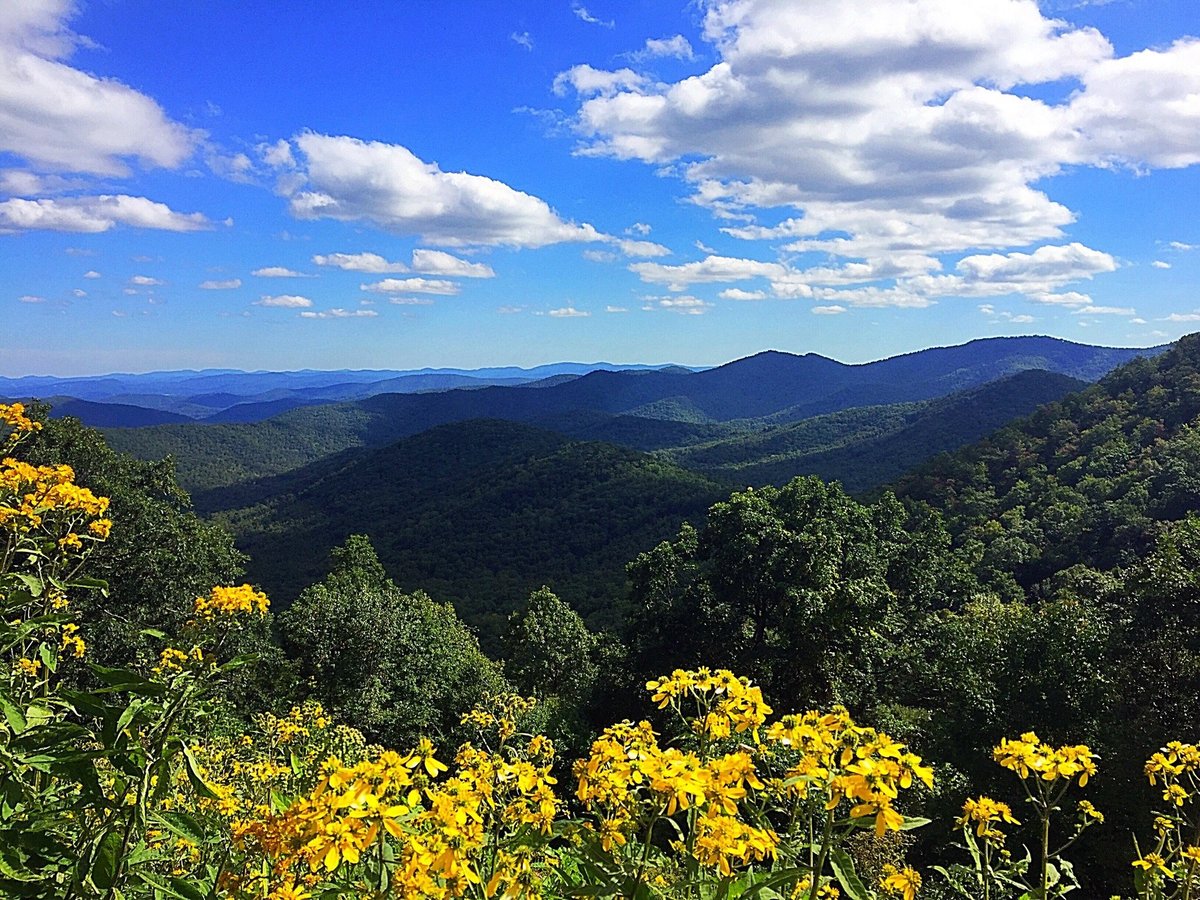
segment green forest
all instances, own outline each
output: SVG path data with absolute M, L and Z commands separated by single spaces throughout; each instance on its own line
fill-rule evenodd
M 949 395 L 834 410 L 798 421 L 691 421 L 677 408 L 674 445 L 662 421 L 621 442 L 601 438 L 632 423 L 571 412 L 574 434 L 559 422 L 474 418 L 360 441 L 378 423 L 359 407 L 320 406 L 255 433 L 233 425 L 146 434 L 209 442 L 187 475 L 204 518 L 177 482 L 172 460 L 144 461 L 115 450 L 101 432 L 20 404 L 0 406 L 3 645 L 10 662 L 0 673 L 0 895 L 84 898 L 566 897 L 825 898 L 1200 898 L 1200 730 L 1200 336 L 1188 336 L 1159 356 L 1133 359 L 1090 386 L 1055 373 L 1028 372 Z M 266 447 L 278 430 L 303 420 L 304 435 Z

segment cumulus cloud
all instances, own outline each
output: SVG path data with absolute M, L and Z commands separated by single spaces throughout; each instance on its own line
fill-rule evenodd
M 588 317 L 592 314 L 587 311 L 579 310 L 572 306 L 552 309 L 547 312 L 550 317 L 561 318 Z
M 212 290 L 226 290 L 240 288 L 243 282 L 238 278 L 223 280 L 206 280 L 198 285 L 199 289 Z
M 259 300 L 254 302 L 254 305 L 266 307 L 283 308 L 306 308 L 313 306 L 313 301 L 309 298 L 297 295 L 278 295 L 274 296 L 264 295 Z
M 377 254 L 368 252 L 354 254 L 336 253 L 321 255 L 313 255 L 312 260 L 315 265 L 334 267 L 349 271 L 354 271 L 373 274 L 400 273 L 410 271 L 405 263 L 397 262 L 392 262 Z
M 534 50 L 534 42 L 532 36 L 527 30 L 523 32 L 514 32 L 510 34 L 510 40 L 522 47 L 528 51 Z
M 198 139 L 195 132 L 170 119 L 153 99 L 112 78 L 99 78 L 72 67 L 65 61 L 83 40 L 66 26 L 77 9 L 73 0 L 27 0 L 17 4 L 7 4 L 0 22 L 0 148 L 48 170 L 118 176 L 128 174 L 131 160 L 143 166 L 175 168 L 192 154 Z
M 179 213 L 162 204 L 145 198 L 126 195 L 101 195 L 57 198 L 25 199 L 15 198 L 0 202 L 0 233 L 31 230 L 48 230 L 65 232 L 102 233 L 120 225 L 142 228 L 180 232 L 193 232 L 212 228 L 210 221 L 201 213 Z
M 838 315 L 847 312 L 847 308 L 840 305 L 824 305 L 822 306 L 815 306 L 810 309 L 811 313 L 817 315 Z
M 764 291 L 760 290 L 750 291 L 738 288 L 729 288 L 721 291 L 719 295 L 722 299 L 741 301 L 756 301 L 766 299 L 769 295 Z
M 433 298 L 425 297 L 398 296 L 389 298 L 389 304 L 409 306 L 416 305 L 421 306 L 432 305 L 434 302 Z
M 586 64 L 580 64 L 558 74 L 551 85 L 554 93 L 560 96 L 565 96 L 570 88 L 580 96 L 596 96 L 611 97 L 622 91 L 636 90 L 647 84 L 648 80 L 642 75 L 628 68 L 612 71 L 598 69 Z
M 530 248 L 559 243 L 596 241 L 604 238 L 590 225 L 562 220 L 545 201 L 488 177 L 462 172 L 445 172 L 435 163 L 423 162 L 404 146 L 305 132 L 292 141 L 301 159 L 281 176 L 278 189 L 289 199 L 291 213 L 301 219 L 329 218 L 341 221 L 364 221 L 396 233 L 421 236 L 426 243 L 445 246 L 504 246 Z
M 101 273 L 94 270 L 90 270 L 84 273 L 83 277 L 87 279 L 98 279 L 102 277 Z
M 283 278 L 291 278 L 312 277 L 305 274 L 286 267 L 278 266 L 269 266 L 254 270 L 251 274 L 258 277 Z
M 495 271 L 489 266 L 483 263 L 473 263 L 443 251 L 419 248 L 412 252 L 412 270 L 424 274 L 469 278 L 495 278 Z
M 1171 249 L 1183 252 L 1189 251 L 1195 249 L 1196 245 L 1178 241 L 1171 241 L 1168 245 Z
M 611 305 L 605 306 L 605 313 L 614 314 L 627 313 L 629 308 Z
M 1187 323 L 1200 322 L 1200 312 L 1195 312 L 1191 313 L 1172 313 L 1163 318 L 1163 321 L 1178 323 Z
M 1172 267 L 1170 263 L 1160 260 L 1154 260 L 1151 264 L 1153 268 L 1162 269 L 1169 269 Z
M 361 290 L 377 293 L 406 293 L 429 294 L 451 296 L 460 293 L 460 287 L 457 283 L 442 279 L 430 279 L 419 277 L 397 279 L 391 278 L 372 283 L 366 283 L 359 286 Z
M 138 286 L 162 286 L 165 282 L 155 277 L 142 275 L 134 275 L 129 280 L 130 284 Z
M 45 302 L 45 298 L 37 295 L 23 295 L 17 298 L 19 302 L 27 304 L 39 304 Z
M 729 220 L 725 233 L 740 239 L 786 241 L 785 252 L 819 252 L 851 261 L 847 266 L 823 266 L 829 284 L 863 284 L 887 279 L 915 294 L 938 296 L 939 284 L 907 284 L 912 273 L 882 274 L 881 263 L 902 255 L 934 261 L 924 274 L 936 278 L 937 256 L 1061 242 L 1075 213 L 1043 192 L 1044 180 L 1068 166 L 1155 168 L 1200 164 L 1200 39 L 1181 39 L 1170 46 L 1118 56 L 1105 36 L 1092 27 L 1077 27 L 1044 14 L 1035 0 L 864 0 L 850 5 L 839 0 L 703 0 L 703 34 L 718 60 L 700 74 L 665 83 L 629 69 L 606 71 L 577 65 L 555 80 L 560 91 L 573 86 L 580 98 L 573 124 L 582 141 L 578 153 L 645 162 L 686 181 L 692 201 Z M 763 208 L 793 208 L 800 213 L 767 225 L 757 221 Z M 973 280 L 961 271 L 940 283 L 943 290 Z M 1029 87 L 1067 84 L 1047 97 Z
M 625 229 L 625 234 L 635 234 L 643 237 L 650 234 L 653 228 L 648 224 L 640 222 L 637 222 Z
M 299 317 L 317 319 L 340 318 L 354 318 L 358 317 L 365 318 L 375 317 L 379 315 L 375 310 L 369 309 L 361 309 L 349 310 L 342 308 L 333 308 L 323 311 L 303 311 L 299 313 Z

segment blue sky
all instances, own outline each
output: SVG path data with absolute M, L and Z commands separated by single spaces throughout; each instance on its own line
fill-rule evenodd
M 18 0 L 0 19 L 0 300 L 8 325 L 0 335 L 0 374 L 79 374 L 176 368 L 400 368 L 536 364 L 559 360 L 714 364 L 771 347 L 859 361 L 990 335 L 1039 333 L 1106 345 L 1155 345 L 1200 328 L 1200 9 L 1193 0 L 1044 0 L 764 0 L 331 3 Z

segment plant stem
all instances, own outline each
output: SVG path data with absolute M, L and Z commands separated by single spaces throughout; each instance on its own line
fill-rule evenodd
M 834 810 L 828 810 L 822 837 L 822 844 L 817 863 L 812 873 L 812 883 L 808 900 L 817 900 L 824 868 L 830 849 L 834 818 Z
M 1050 817 L 1048 810 L 1043 813 L 1042 822 L 1042 844 L 1040 885 L 1039 900 L 1048 900 L 1048 876 Z

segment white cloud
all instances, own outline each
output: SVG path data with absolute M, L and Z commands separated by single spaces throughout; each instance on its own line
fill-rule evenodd
M 625 234 L 635 234 L 643 237 L 650 234 L 653 228 L 648 224 L 640 222 L 637 222 L 625 229 Z
M 1178 167 L 1200 163 L 1200 39 L 1119 57 L 1101 32 L 1047 17 L 1034 0 L 863 0 L 850 4 L 840 0 L 705 0 L 703 34 L 718 60 L 703 73 L 664 84 L 631 70 L 570 69 L 559 76 L 558 85 L 575 85 L 581 97 L 574 123 L 582 142 L 579 153 L 645 162 L 686 181 L 693 201 L 732 221 L 725 233 L 744 240 L 789 240 L 784 251 L 822 253 L 849 260 L 851 265 L 824 267 L 847 284 L 877 282 L 879 262 L 902 254 L 927 257 L 1060 242 L 1075 213 L 1043 192 L 1045 181 L 1068 166 Z M 758 210 L 784 207 L 802 212 L 777 224 L 759 225 Z M 933 284 L 905 284 L 912 293 L 940 290 Z M 795 280 L 812 285 L 823 283 L 798 268 Z M 909 275 L 882 276 L 900 286 Z M 1054 84 L 1048 93 L 1028 88 Z M 956 287 L 949 276 L 940 289 Z
M 258 277 L 283 278 L 293 278 L 312 277 L 305 274 L 286 267 L 278 266 L 269 266 L 254 270 L 251 274 Z
M 523 32 L 514 32 L 510 34 L 510 40 L 522 47 L 528 51 L 534 50 L 534 42 L 532 36 L 527 30 Z
M 389 303 L 396 305 L 413 306 L 425 306 L 434 304 L 434 299 L 427 297 L 417 297 L 401 296 L 399 297 L 393 297 L 389 298 Z
M 0 23 L 0 151 L 8 151 L 45 169 L 111 176 L 127 175 L 130 160 L 146 166 L 177 167 L 190 156 L 198 140 L 195 133 L 171 119 L 153 99 L 112 78 L 97 78 L 63 62 L 82 40 L 65 26 L 77 9 L 72 0 L 27 0 L 6 4 Z
M 608 28 L 613 28 L 616 23 L 612 20 L 602 20 L 593 15 L 583 4 L 575 3 L 572 8 L 575 15 L 584 22 Z
M 460 287 L 457 283 L 441 279 L 429 279 L 418 277 L 399 279 L 391 278 L 372 283 L 359 285 L 361 290 L 377 293 L 408 293 L 429 294 L 451 296 L 459 293 Z
M 343 308 L 333 308 L 325 311 L 303 311 L 299 313 L 299 317 L 317 319 L 340 318 L 375 317 L 379 315 L 375 310 L 369 309 L 363 309 L 347 310 Z
M 628 257 L 635 257 L 652 258 L 670 255 L 671 251 L 666 247 L 655 242 L 642 240 L 615 239 L 616 244 L 624 255 Z
M 0 193 L 12 197 L 35 197 L 39 195 L 58 193 L 79 188 L 85 183 L 80 179 L 63 177 L 56 175 L 46 175 L 19 169 L 0 169 Z
M 1028 314 L 1019 314 L 1011 317 L 1010 322 L 1017 324 L 1028 324 L 1034 322 L 1035 318 Z
M 72 295 L 78 298 L 82 298 L 87 296 L 87 292 L 78 288 L 72 289 Z
M 592 314 L 587 311 L 578 310 L 571 305 L 566 307 L 552 309 L 547 312 L 547 316 L 559 318 L 588 317 Z
M 684 315 L 701 315 L 713 307 L 713 304 L 691 295 L 673 295 L 657 297 L 645 297 L 643 309 L 650 310 L 661 310 Z
M 23 295 L 18 298 L 19 302 L 27 304 L 39 304 L 45 302 L 45 298 L 37 295 Z
M 691 45 L 683 35 L 677 34 L 668 38 L 654 39 L 647 39 L 644 48 L 633 55 L 638 58 L 672 57 L 682 60 L 690 60 L 694 58 L 694 51 Z
M 1072 310 L 1072 314 L 1077 315 L 1109 315 L 1132 316 L 1136 315 L 1136 310 L 1131 307 L 1119 307 L 1109 306 L 1089 305 Z
M 1185 323 L 1200 322 L 1200 313 L 1171 313 L 1162 320 L 1175 323 Z
M 1115 271 L 1118 265 L 1112 256 L 1075 242 L 1064 246 L 1043 246 L 1031 253 L 1012 252 L 1006 255 L 997 254 L 968 256 L 959 261 L 956 268 L 967 281 L 1009 284 L 1058 284 L 1092 277 L 1096 274 Z
M 580 64 L 558 74 L 553 81 L 552 91 L 559 96 L 567 95 L 569 88 L 582 97 L 590 97 L 594 96 L 611 97 L 619 92 L 639 89 L 647 83 L 647 78 L 628 68 L 613 71 L 597 69 L 587 64 Z
M 134 275 L 129 280 L 130 284 L 140 286 L 162 286 L 165 282 L 157 278 L 143 275 Z
M 605 307 L 605 313 L 612 314 L 624 313 L 628 312 L 628 308 L 617 306 L 609 305 Z
M 198 285 L 199 288 L 207 290 L 226 290 L 240 288 L 243 282 L 238 278 L 223 280 L 206 280 Z
M 583 251 L 581 255 L 585 259 L 592 262 L 601 263 L 610 263 L 615 261 L 619 258 L 617 253 L 607 250 L 598 250 L 589 248 Z
M 776 278 L 786 275 L 788 271 L 786 267 L 777 263 L 769 263 L 748 259 L 710 255 L 703 260 L 679 265 L 669 265 L 648 262 L 630 264 L 629 269 L 640 277 L 643 282 L 665 284 L 672 290 L 684 290 L 690 284 L 738 281 L 759 277 Z
M 526 308 L 522 306 L 505 305 L 497 308 L 497 313 L 505 315 L 511 315 L 520 313 Z
M 1170 263 L 1160 260 L 1154 260 L 1151 264 L 1152 267 L 1159 269 L 1169 269 L 1172 267 Z
M 1168 245 L 1170 248 L 1178 251 L 1184 252 L 1196 249 L 1197 245 L 1190 244 L 1178 241 L 1171 241 Z
M 811 308 L 810 313 L 818 315 L 837 315 L 847 312 L 847 308 L 840 305 L 824 305 L 822 306 L 815 306 Z
M 285 308 L 304 308 L 313 306 L 313 301 L 307 297 L 295 295 L 280 295 L 272 296 L 264 295 L 259 300 L 254 302 L 254 305 L 266 307 Z
M 604 238 L 590 225 L 563 221 L 545 201 L 490 178 L 463 172 L 443 172 L 436 163 L 425 163 L 403 146 L 306 132 L 293 139 L 303 159 L 300 168 L 281 179 L 280 190 L 289 197 L 291 213 L 301 219 L 329 218 L 341 221 L 366 221 L 395 233 L 419 235 L 428 243 L 445 246 L 496 245 L 530 248 L 565 242 L 594 241 Z
M 201 213 L 184 214 L 171 210 L 167 205 L 144 198 L 125 195 L 100 195 L 47 199 L 10 199 L 0 203 L 0 233 L 29 230 L 49 230 L 66 232 L 101 233 L 120 225 L 178 232 L 200 231 L 211 227 L 209 220 Z
M 418 273 L 468 278 L 494 278 L 496 273 L 491 267 L 483 263 L 473 263 L 442 251 L 418 248 L 412 252 L 412 270 Z
M 102 277 L 101 273 L 94 270 L 90 270 L 84 273 L 83 277 L 87 279 L 98 279 Z
M 719 295 L 722 299 L 741 301 L 754 301 L 766 299 L 768 295 L 765 291 L 748 291 L 738 288 L 729 288 L 721 291 Z
M 372 274 L 400 273 L 409 271 L 408 266 L 400 262 L 392 262 L 377 254 L 366 252 L 354 254 L 336 253 L 321 255 L 314 255 L 312 259 L 313 263 L 320 266 L 330 266 L 349 271 L 354 271 Z

